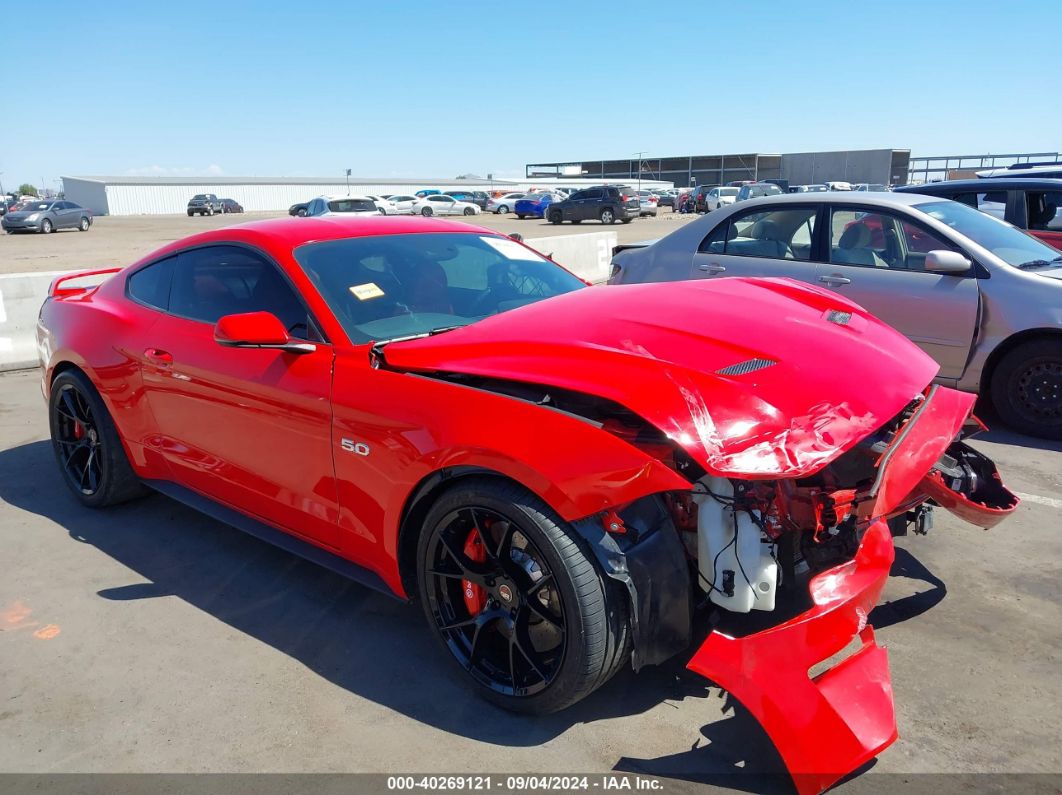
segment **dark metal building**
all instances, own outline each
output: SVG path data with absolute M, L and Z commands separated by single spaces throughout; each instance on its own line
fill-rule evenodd
M 633 158 L 618 160 L 589 160 L 552 163 L 528 164 L 525 170 L 527 178 L 541 177 L 636 178 L 667 180 L 678 186 L 703 185 L 723 185 L 734 181 L 777 179 L 787 180 L 793 185 L 841 181 L 856 183 L 906 184 L 911 151 L 896 149 L 878 149 L 782 154 L 753 153 L 717 155 L 694 155 L 660 158 Z

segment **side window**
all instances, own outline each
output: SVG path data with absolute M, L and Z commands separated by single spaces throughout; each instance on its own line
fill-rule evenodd
M 817 211 L 815 207 L 789 207 L 782 209 L 747 213 L 731 220 L 731 229 L 725 242 L 723 253 L 732 255 L 806 261 L 810 259 L 811 245 Z
M 834 209 L 831 215 L 830 261 L 839 264 L 918 271 L 924 270 L 925 254 L 933 250 L 947 249 L 953 250 L 954 246 L 942 240 L 934 233 L 911 221 L 888 213 L 849 208 Z
M 730 227 L 730 222 L 727 220 L 717 226 L 702 242 L 699 248 L 700 253 L 710 253 L 719 254 L 724 253 L 725 245 Z
M 129 296 L 137 302 L 165 311 L 168 307 L 172 269 L 177 258 L 173 256 L 147 266 L 136 271 L 129 277 L 126 289 Z
M 1059 214 L 1059 210 L 1062 205 L 1062 191 L 1055 192 L 1031 192 L 1027 193 L 1028 228 L 1032 230 L 1047 231 L 1062 231 L 1062 218 Z
M 307 310 L 274 265 L 255 253 L 237 246 L 211 246 L 180 253 L 174 270 L 170 292 L 169 312 L 183 317 L 212 324 L 224 315 L 267 310 L 277 316 L 293 336 L 305 339 L 311 339 Z
M 594 189 L 590 189 L 586 191 L 586 198 L 595 200 L 604 198 L 605 194 L 603 189 L 598 188 Z
M 569 196 L 569 200 L 573 201 L 587 198 L 587 191 L 577 191 Z

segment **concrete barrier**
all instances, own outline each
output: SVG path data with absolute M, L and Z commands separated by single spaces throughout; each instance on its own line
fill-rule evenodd
M 0 372 L 11 370 L 31 368 L 38 366 L 38 356 L 36 346 L 36 324 L 40 308 L 53 278 L 64 273 L 56 272 L 9 274 L 0 275 Z
M 618 241 L 617 233 L 613 231 L 598 232 L 524 239 L 526 244 L 541 253 L 552 256 L 554 260 L 580 277 L 595 284 L 603 283 L 608 278 L 611 261 L 611 251 Z
M 24 273 L 0 275 L 0 372 L 38 367 L 36 343 L 36 324 L 40 308 L 45 298 L 52 279 L 70 271 L 54 271 L 41 273 Z M 527 239 L 526 243 L 539 252 L 548 255 L 581 278 L 596 284 L 604 282 L 608 277 L 612 248 L 617 244 L 617 234 L 613 231 L 598 232 Z

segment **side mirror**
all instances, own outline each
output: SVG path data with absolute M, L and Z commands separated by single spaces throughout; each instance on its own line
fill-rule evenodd
M 317 348 L 314 344 L 292 339 L 281 321 L 271 313 L 262 311 L 256 312 L 226 315 L 217 320 L 214 330 L 214 339 L 220 346 L 239 348 L 275 349 L 295 354 L 313 353 Z
M 924 267 L 926 271 L 948 274 L 966 273 L 972 266 L 971 261 L 958 252 L 947 250 L 932 250 L 926 254 Z

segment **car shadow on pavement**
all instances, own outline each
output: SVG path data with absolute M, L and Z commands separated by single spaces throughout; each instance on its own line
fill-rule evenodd
M 642 713 L 663 703 L 695 699 L 705 701 L 704 720 L 719 718 L 721 703 L 709 704 L 709 696 L 721 692 L 701 677 L 684 669 L 688 654 L 636 674 L 627 669 L 588 698 L 559 714 L 536 718 L 512 714 L 470 696 L 461 675 L 429 632 L 419 606 L 401 603 L 200 514 L 158 494 L 101 511 L 84 508 L 69 495 L 57 472 L 49 442 L 39 441 L 0 451 L 0 499 L 17 508 L 44 517 L 65 530 L 74 541 L 93 546 L 147 581 L 100 588 L 99 597 L 120 603 L 173 595 L 213 617 L 295 659 L 319 675 L 352 693 L 444 731 L 496 745 L 535 746 L 556 738 L 575 725 Z M 725 736 L 727 745 L 705 745 L 709 759 L 719 747 L 740 749 L 751 773 L 759 760 L 776 753 L 758 725 L 740 705 L 733 705 L 733 716 L 705 726 L 704 737 Z M 729 757 L 718 762 L 721 770 L 735 770 Z

